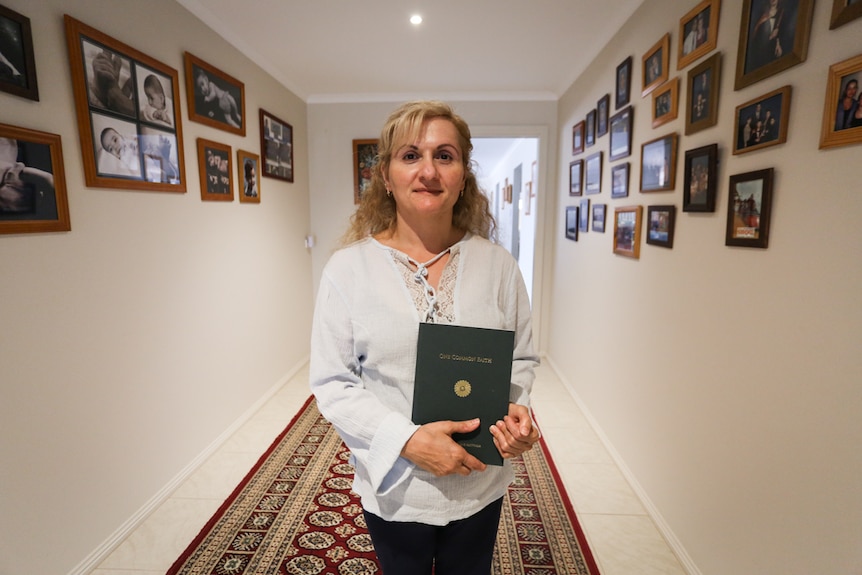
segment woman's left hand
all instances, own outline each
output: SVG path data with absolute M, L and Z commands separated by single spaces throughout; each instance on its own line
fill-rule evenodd
M 508 415 L 490 427 L 490 431 L 494 438 L 494 443 L 504 459 L 516 457 L 531 449 L 540 436 L 539 429 L 534 425 L 528 407 L 510 402 Z

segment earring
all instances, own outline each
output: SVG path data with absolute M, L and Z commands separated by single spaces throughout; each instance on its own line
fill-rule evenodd
M 392 196 L 392 191 L 389 189 L 387 189 L 386 192 L 387 195 L 390 199 Z
M 460 193 L 460 197 L 462 197 L 463 199 L 464 194 L 464 190 L 462 189 Z

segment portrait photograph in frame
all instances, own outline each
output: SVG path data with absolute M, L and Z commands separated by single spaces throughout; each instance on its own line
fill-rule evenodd
M 190 120 L 243 136 L 246 136 L 246 125 L 244 83 L 188 52 L 184 52 L 184 62 L 186 86 L 188 99 L 188 111 Z
M 633 106 L 628 106 L 615 114 L 610 118 L 609 125 L 609 160 L 613 161 L 627 157 L 632 153 Z
M 629 192 L 630 162 L 626 162 L 612 166 L 611 171 L 611 198 L 623 198 L 628 196 Z
M 670 33 L 664 35 L 661 39 L 644 54 L 642 58 L 642 97 L 645 97 L 669 78 L 669 67 Z
M 862 92 L 862 53 L 856 56 L 829 66 L 819 148 L 823 149 L 862 142 L 862 104 L 859 99 Z
M 856 19 L 862 17 L 862 0 L 833 0 L 833 4 L 830 21 L 829 30 L 835 29 Z
M 565 212 L 565 234 L 566 238 L 574 241 L 578 241 L 579 223 L 579 206 L 567 206 Z
M 200 176 L 201 198 L 204 201 L 232 202 L 234 198 L 233 186 L 232 153 L 231 147 L 221 143 L 201 138 L 197 138 L 198 166 Z
M 593 109 L 586 114 L 585 123 L 585 147 L 590 147 L 594 145 L 596 140 L 596 130 L 597 110 Z
M 584 151 L 585 125 L 585 121 L 581 120 L 573 126 L 572 135 L 572 155 L 576 155 Z
M 813 13 L 814 0 L 743 0 L 743 4 L 738 41 L 738 46 L 734 90 L 738 90 L 806 61 Z
M 683 203 L 683 212 L 715 212 L 717 181 L 717 166 L 718 144 L 709 145 L 685 151 Z
M 608 126 L 610 102 L 610 94 L 607 94 L 598 100 L 596 109 L 597 113 L 596 126 L 596 137 L 600 137 L 608 133 Z
M 583 191 L 582 187 L 583 183 L 583 172 L 584 160 L 581 159 L 570 162 L 569 177 L 569 196 L 578 196 L 582 195 Z
M 12 94 L 35 101 L 39 100 L 32 32 L 29 18 L 10 9 L 0 5 L 0 57 L 0 90 Z
M 379 139 L 356 139 L 352 141 L 353 149 L 354 196 L 354 204 L 359 204 L 363 194 L 371 185 L 372 173 L 372 168 L 377 158 Z
M 261 195 L 260 182 L 260 159 L 259 155 L 243 150 L 237 150 L 237 172 L 239 187 L 239 197 L 240 203 L 254 203 L 259 204 Z
M 681 18 L 679 25 L 679 36 L 680 40 L 678 50 L 677 69 L 681 70 L 710 52 L 716 48 L 721 0 L 704 0 Z
M 687 79 L 687 100 L 685 124 L 685 134 L 689 135 L 715 125 L 717 121 L 721 62 L 721 53 L 717 52 L 690 70 Z
M 792 87 L 788 85 L 772 91 L 764 95 L 737 106 L 735 114 L 734 131 L 734 143 L 733 154 L 740 154 L 784 143 L 787 139 L 787 133 Z
M 615 80 L 615 110 L 618 110 L 630 103 L 633 57 L 629 56 L 617 66 Z
M 652 127 L 655 128 L 673 120 L 678 117 L 678 97 L 680 81 L 677 76 L 652 92 Z
M 676 160 L 678 141 L 678 134 L 673 133 L 642 144 L 641 155 L 641 169 L 640 192 L 668 191 L 673 190 L 675 186 Z
M 582 199 L 579 204 L 579 232 L 589 232 L 590 214 L 590 199 Z
M 769 168 L 730 176 L 729 195 L 725 245 L 742 247 L 767 248 L 768 242 L 774 174 L 773 168 Z
M 592 207 L 592 229 L 594 232 L 605 233 L 605 222 L 606 218 L 607 204 L 594 204 Z
M 71 230 L 61 139 L 60 135 L 37 131 L 0 123 L 0 173 L 4 174 L 0 197 L 0 234 L 14 234 L 60 232 Z
M 186 189 L 184 153 L 180 108 L 178 71 L 65 14 L 65 28 L 86 186 L 93 187 L 185 193 Z
M 293 155 L 293 135 L 292 126 L 261 108 L 259 112 L 260 122 L 261 154 L 263 165 L 263 176 L 290 182 L 294 182 Z
M 652 205 L 647 207 L 647 222 L 646 243 L 652 245 L 669 248 L 673 248 L 676 208 L 674 205 Z
M 601 193 L 601 182 L 602 170 L 603 152 L 599 151 L 589 156 L 585 159 L 584 170 L 584 192 L 591 195 Z
M 641 231 L 642 225 L 643 207 L 639 205 L 634 206 L 626 206 L 616 207 L 614 211 L 614 230 L 613 253 L 635 259 L 639 258 Z

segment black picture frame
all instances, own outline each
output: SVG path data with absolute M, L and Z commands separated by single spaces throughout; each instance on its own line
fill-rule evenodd
M 579 223 L 579 206 L 567 206 L 565 212 L 565 221 L 564 225 L 566 238 L 574 241 L 578 241 Z
M 685 151 L 683 206 L 683 212 L 714 212 L 716 200 L 718 144 L 712 144 L 705 146 Z
M 768 168 L 730 176 L 725 245 L 729 246 L 759 248 L 764 249 L 768 247 L 773 189 L 774 169 Z
M 623 198 L 629 196 L 630 162 L 626 162 L 612 166 L 611 171 L 611 198 Z
M 641 169 L 640 192 L 672 191 L 675 186 L 676 162 L 679 135 L 676 133 L 672 133 L 642 144 L 641 155 Z
M 718 106 L 721 69 L 721 53 L 717 52 L 690 70 L 687 77 L 687 100 L 685 126 L 685 134 L 690 135 L 715 125 L 718 117 Z
M 293 131 L 292 125 L 280 119 L 267 111 L 259 109 L 260 126 L 261 156 L 263 167 L 262 176 L 289 182 L 294 182 Z
M 615 85 L 615 109 L 619 110 L 623 107 L 629 104 L 631 96 L 632 66 L 633 62 L 633 57 L 629 56 L 620 63 L 616 68 Z
M 598 100 L 596 109 L 597 113 L 596 126 L 596 137 L 601 137 L 608 133 L 609 110 L 610 106 L 610 94 L 607 94 Z
M 184 62 L 189 119 L 213 127 L 242 136 L 246 135 L 246 120 L 244 83 L 188 52 L 184 52 Z
M 607 204 L 601 204 L 597 203 L 592 205 L 592 228 L 593 232 L 604 233 L 605 231 L 605 225 L 607 208 Z
M 596 133 L 597 113 L 597 109 L 592 109 L 586 114 L 585 123 L 585 146 L 588 148 L 594 145 L 596 141 Z
M 672 248 L 674 239 L 676 209 L 676 205 L 651 205 L 647 207 L 647 218 L 646 243 L 652 245 L 668 248 Z
M 39 102 L 39 97 L 32 32 L 29 18 L 4 6 L 0 5 L 0 68 L 0 90 L 14 95 Z
M 590 215 L 590 199 L 582 199 L 579 204 L 579 232 L 584 232 L 584 233 L 589 231 Z
M 601 194 L 601 189 L 603 156 L 603 152 L 599 151 L 589 156 L 585 159 L 584 170 L 584 193 L 590 195 Z
M 792 87 L 787 85 L 737 106 L 735 113 L 733 154 L 737 155 L 781 144 L 787 141 L 787 136 Z
M 634 109 L 631 105 L 616 113 L 610 118 L 609 125 L 609 161 L 615 161 L 630 156 L 632 152 L 632 134 Z
M 583 173 L 584 159 L 578 159 L 569 163 L 569 196 L 581 196 L 583 192 Z

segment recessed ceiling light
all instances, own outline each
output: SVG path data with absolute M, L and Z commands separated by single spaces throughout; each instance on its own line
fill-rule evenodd
M 410 21 L 412 25 L 417 25 L 421 24 L 423 20 L 421 15 L 417 14 L 410 16 Z

